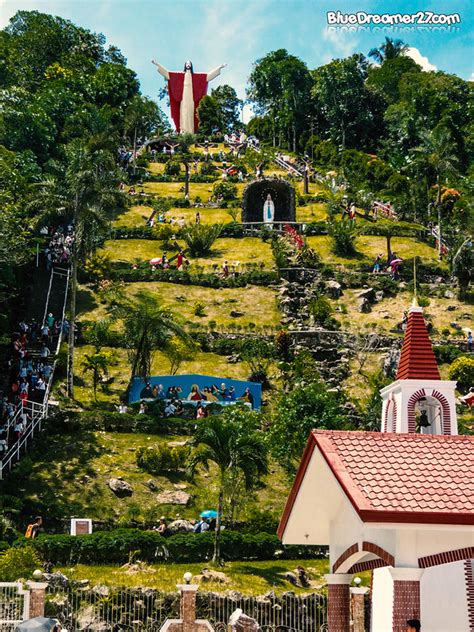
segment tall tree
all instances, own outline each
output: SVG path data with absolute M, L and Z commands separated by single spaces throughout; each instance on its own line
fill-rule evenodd
M 118 190 L 118 176 L 116 172 L 114 158 L 110 152 L 96 148 L 91 151 L 90 147 L 77 138 L 66 147 L 66 163 L 64 172 L 61 176 L 47 178 L 41 183 L 39 193 L 31 206 L 41 212 L 37 222 L 44 222 L 61 216 L 74 224 L 75 238 L 72 249 L 72 257 L 70 287 L 69 323 L 67 391 L 70 398 L 74 395 L 74 362 L 77 278 L 79 261 L 91 254 L 108 226 L 109 212 L 116 208 L 118 199 L 122 196 Z
M 216 100 L 213 96 L 205 95 L 199 104 L 197 112 L 199 120 L 199 133 L 206 136 L 209 136 L 217 131 L 222 131 L 223 123 L 219 106 Z
M 453 143 L 449 130 L 440 126 L 430 131 L 423 131 L 421 135 L 422 144 L 411 151 L 417 158 L 418 162 L 425 168 L 428 176 L 432 181 L 436 188 L 436 192 L 435 207 L 437 211 L 438 221 L 438 244 L 439 258 L 442 259 L 443 244 L 442 239 L 443 235 L 442 226 L 442 206 L 441 201 L 442 187 L 448 177 L 457 173 L 458 158 L 453 151 Z
M 238 98 L 235 89 L 230 86 L 225 84 L 214 88 L 211 92 L 211 96 L 215 101 L 219 109 L 223 128 L 223 131 L 229 133 L 237 130 L 240 125 L 240 115 L 243 105 L 243 101 Z
M 268 472 L 267 450 L 263 434 L 258 428 L 256 416 L 239 406 L 228 408 L 222 416 L 212 416 L 199 424 L 195 433 L 190 443 L 194 448 L 189 461 L 189 470 L 192 475 L 200 464 L 208 470 L 210 461 L 217 466 L 219 472 L 218 513 L 216 525 L 213 561 L 217 563 L 220 559 L 220 540 L 221 522 L 224 500 L 224 495 L 227 479 L 239 472 L 243 475 L 247 490 L 251 489 L 262 475 Z
M 173 334 L 183 340 L 187 340 L 187 336 L 182 326 L 178 323 L 170 310 L 162 308 L 153 296 L 144 292 L 137 295 L 135 299 L 121 305 L 116 312 L 117 317 L 122 318 L 125 332 L 126 345 L 129 350 L 130 361 L 132 366 L 131 371 L 130 381 L 136 376 L 148 377 L 150 375 L 153 356 L 158 348 L 164 348 L 167 342 Z
M 287 146 L 295 151 L 301 134 L 306 127 L 311 110 L 311 76 L 305 63 L 297 57 L 289 54 L 284 48 L 267 54 L 264 58 L 257 60 L 249 78 L 247 93 L 250 102 L 254 104 L 254 108 L 259 116 L 269 115 L 273 129 L 273 146 L 282 145 L 284 141 Z
M 389 37 L 385 37 L 385 42 L 380 46 L 376 48 L 372 48 L 369 52 L 369 57 L 371 57 L 381 64 L 388 60 L 403 56 L 407 52 L 408 47 L 402 40 L 398 39 L 394 40 Z
M 347 147 L 367 148 L 374 144 L 380 123 L 379 105 L 373 98 L 365 83 L 367 78 L 368 70 L 368 62 L 362 54 L 355 54 L 345 59 L 336 60 L 313 71 L 313 77 L 314 83 L 312 91 L 316 106 L 322 112 L 323 120 L 319 134 L 324 138 L 328 138 L 343 150 Z

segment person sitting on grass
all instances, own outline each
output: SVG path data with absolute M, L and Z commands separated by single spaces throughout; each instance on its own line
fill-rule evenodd
M 159 525 L 156 527 L 154 527 L 154 530 L 157 531 L 160 535 L 165 536 L 167 531 L 167 525 L 166 520 L 164 516 L 161 516 L 160 520 L 159 521 Z

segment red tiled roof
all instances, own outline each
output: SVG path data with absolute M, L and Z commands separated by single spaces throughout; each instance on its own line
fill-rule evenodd
M 466 436 L 362 432 L 324 431 L 312 431 L 278 529 L 278 535 L 282 537 L 292 509 L 315 447 L 319 449 L 339 483 L 363 522 L 421 523 L 474 525 L 474 437 Z
M 401 352 L 397 375 L 397 380 L 410 379 L 428 379 L 441 380 L 440 374 L 421 309 L 412 308 L 409 313 L 406 331 Z

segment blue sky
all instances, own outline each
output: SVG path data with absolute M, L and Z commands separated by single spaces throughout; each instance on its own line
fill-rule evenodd
M 402 0 L 186 0 L 0 0 L 0 27 L 5 26 L 18 9 L 37 10 L 61 16 L 94 31 L 104 33 L 108 42 L 117 45 L 128 59 L 129 64 L 138 74 L 144 93 L 155 99 L 163 81 L 150 61 L 155 58 L 170 70 L 180 70 L 186 58 L 192 60 L 196 71 L 209 71 L 224 61 L 229 65 L 212 84 L 229 83 L 235 87 L 241 97 L 245 95 L 245 84 L 254 61 L 273 49 L 284 48 L 303 59 L 311 68 L 358 51 L 365 53 L 382 42 L 386 35 L 402 39 L 413 48 L 415 57 L 421 55 L 426 66 L 456 74 L 466 79 L 474 77 L 473 0 L 441 0 L 437 2 Z M 418 11 L 430 11 L 440 14 L 460 13 L 461 22 L 452 27 L 404 26 L 328 28 L 325 12 L 337 10 L 346 13 L 361 11 L 372 13 L 414 13 Z

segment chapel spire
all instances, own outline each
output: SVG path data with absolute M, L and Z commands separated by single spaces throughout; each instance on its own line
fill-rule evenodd
M 398 367 L 397 380 L 414 379 L 440 380 L 441 379 L 437 363 L 424 319 L 422 308 L 418 306 L 416 294 L 409 312 L 406 331 L 405 334 Z

